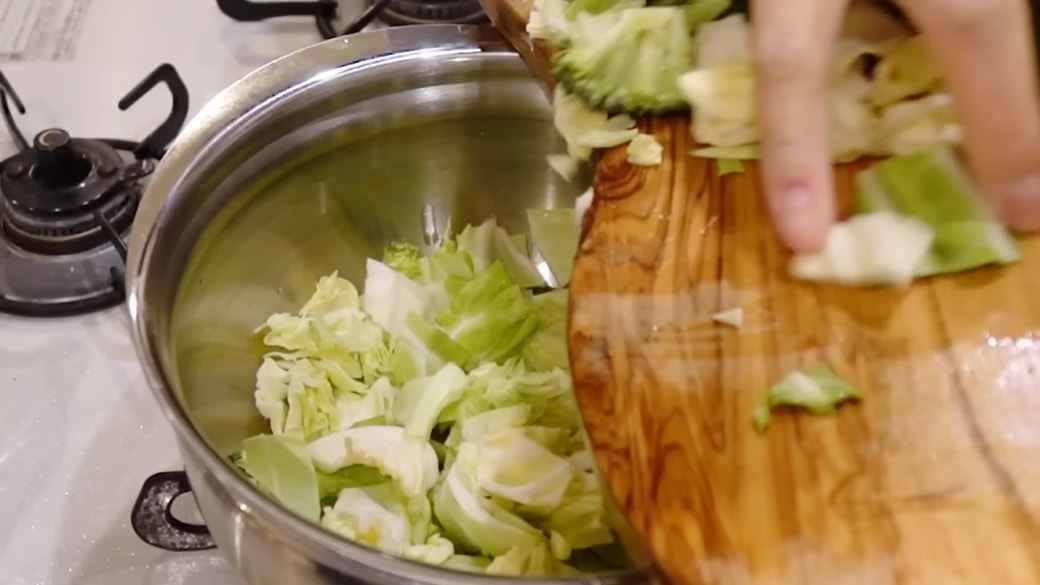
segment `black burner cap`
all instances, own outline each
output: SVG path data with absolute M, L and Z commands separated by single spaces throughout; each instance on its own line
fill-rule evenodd
M 4 162 L 4 171 L 0 178 L 0 192 L 8 205 L 28 213 L 47 215 L 77 213 L 98 204 L 103 197 L 119 183 L 118 169 L 125 164 L 116 150 L 100 141 L 71 138 L 65 130 L 55 128 L 42 131 L 34 137 L 32 146 Z

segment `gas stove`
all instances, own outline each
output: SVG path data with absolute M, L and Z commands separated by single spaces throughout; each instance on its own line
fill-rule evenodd
M 147 387 L 131 342 L 121 286 L 126 242 L 139 196 L 152 170 L 183 124 L 221 90 L 255 68 L 296 49 L 350 31 L 429 22 L 482 22 L 477 0 L 357 0 L 262 3 L 237 0 L 0 0 L 0 115 L 0 315 L 0 481 L 0 580 L 6 585 L 244 585 L 219 552 L 201 541 L 178 552 L 148 545 L 136 534 L 130 513 L 149 476 L 181 469 L 173 435 Z M 175 516 L 191 521 L 192 503 L 177 501 Z
M 126 110 L 159 84 L 165 84 L 172 96 L 172 109 L 166 119 L 143 140 L 73 138 L 64 128 L 44 128 L 29 141 L 13 116 L 12 106 L 23 115 L 27 110 L 10 81 L 0 72 L 0 113 L 18 152 L 0 163 L 0 267 L 4 268 L 0 280 L 0 311 L 27 316 L 62 316 L 109 308 L 124 301 L 123 280 L 127 249 L 124 237 L 129 231 L 142 189 L 141 181 L 148 176 L 184 123 L 188 112 L 188 92 L 172 64 L 161 64 L 117 103 L 120 110 Z

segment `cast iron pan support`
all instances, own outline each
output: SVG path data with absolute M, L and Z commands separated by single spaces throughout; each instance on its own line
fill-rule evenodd
M 171 551 L 195 551 L 215 548 L 216 544 L 206 526 L 188 523 L 176 518 L 171 511 L 173 503 L 178 497 L 191 493 L 191 488 L 186 474 L 183 470 L 157 473 L 146 479 L 133 506 L 131 514 L 131 524 L 134 531 L 143 542 L 158 548 Z
M 335 30 L 333 20 L 336 16 L 338 4 L 337 0 L 326 0 L 290 2 L 256 2 L 249 0 L 217 0 L 218 7 L 228 17 L 238 21 L 251 22 L 286 16 L 313 16 L 320 34 L 325 40 L 359 32 L 373 21 L 388 4 L 390 0 L 375 0 L 355 21 L 351 23 L 340 33 Z
M 177 498 L 191 493 L 191 487 L 185 471 L 173 471 L 157 473 L 146 479 L 131 512 L 131 524 L 134 531 L 143 542 L 159 549 L 177 552 L 186 552 L 213 549 L 217 546 L 208 528 L 204 525 L 188 523 L 176 518 L 171 511 L 173 503 Z M 327 582 L 343 585 L 366 585 L 366 581 L 346 575 L 320 563 L 315 562 L 313 570 Z

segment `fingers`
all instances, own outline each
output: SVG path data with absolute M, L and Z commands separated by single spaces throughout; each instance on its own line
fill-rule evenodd
M 1015 229 L 1040 229 L 1040 103 L 1028 4 L 1027 0 L 902 0 L 903 9 L 924 35 L 934 57 L 944 73 L 963 127 L 965 151 L 978 184 L 1008 224 Z
M 761 155 L 765 192 L 774 221 L 783 241 L 795 251 L 818 250 L 824 244 L 835 214 L 832 170 L 828 131 L 829 100 L 827 88 L 831 57 L 847 0 L 754 0 L 752 7 L 753 40 L 755 49 Z

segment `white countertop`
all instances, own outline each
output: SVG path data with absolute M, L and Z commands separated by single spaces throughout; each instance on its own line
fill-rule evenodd
M 181 468 L 172 434 L 146 386 L 128 334 L 124 306 L 103 312 L 65 319 L 25 319 L 0 314 L 0 527 L 0 582 L 9 585 L 242 585 L 218 551 L 173 554 L 141 544 L 129 525 L 130 510 L 143 480 L 153 473 Z M 167 61 L 175 66 L 189 89 L 192 115 L 220 90 L 252 69 L 287 52 L 320 40 L 311 18 L 263 23 L 235 23 L 219 12 L 214 0 L 0 0 L 0 65 L 30 112 L 18 118 L 27 137 L 47 127 L 63 127 L 74 136 L 141 139 L 166 117 L 169 100 L 160 90 L 150 94 L 128 112 L 119 112 L 116 102 L 155 66 Z M 76 10 L 83 11 L 81 29 L 47 37 L 54 24 L 27 29 L 25 24 L 63 22 Z M 15 153 L 14 145 L 0 127 L 0 160 Z M 63 52 L 67 61 L 48 61 Z

